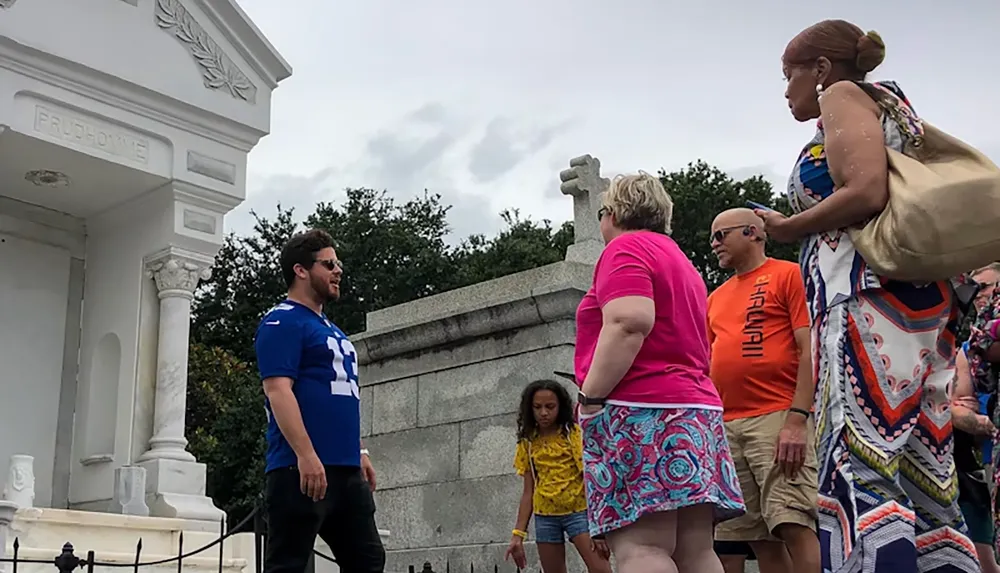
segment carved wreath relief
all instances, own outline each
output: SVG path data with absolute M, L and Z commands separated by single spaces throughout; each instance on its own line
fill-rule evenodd
M 207 88 L 227 90 L 232 96 L 255 104 L 257 88 L 195 20 L 179 0 L 156 0 L 154 16 L 159 27 L 172 35 L 185 46 L 202 70 L 204 84 Z

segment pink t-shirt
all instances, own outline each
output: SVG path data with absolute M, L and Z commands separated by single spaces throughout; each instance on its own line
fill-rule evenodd
M 707 335 L 707 289 L 701 276 L 672 239 L 666 235 L 643 231 L 623 234 L 607 244 L 595 267 L 593 285 L 579 305 L 576 316 L 575 376 L 581 385 L 589 370 L 603 322 L 601 308 L 610 301 L 624 296 L 642 296 L 654 299 L 656 316 L 652 330 L 645 340 L 630 369 L 608 397 L 610 403 L 648 407 L 680 408 L 691 407 L 722 409 L 721 400 L 709 376 L 710 350 Z

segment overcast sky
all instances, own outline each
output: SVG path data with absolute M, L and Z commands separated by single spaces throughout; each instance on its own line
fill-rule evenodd
M 279 200 L 305 217 L 317 201 L 340 201 L 345 187 L 380 187 L 403 199 L 430 189 L 454 205 L 450 220 L 457 237 L 499 229 L 499 211 L 513 206 L 534 218 L 561 222 L 572 217 L 572 201 L 558 192 L 558 174 L 573 156 L 588 153 L 601 158 L 606 174 L 638 170 L 676 169 L 701 158 L 739 177 L 760 173 L 781 186 L 814 126 L 793 121 L 784 99 L 780 57 L 786 43 L 801 29 L 824 18 L 844 18 L 881 33 L 887 45 L 887 60 L 871 78 L 897 80 L 921 115 L 1000 160 L 1000 122 L 996 108 L 1000 85 L 996 59 L 1000 6 L 995 0 L 967 0 L 951 5 L 927 0 L 808 2 L 786 0 L 681 2 L 673 0 L 425 0 L 418 2 L 395 0 L 239 0 L 240 4 L 295 70 L 274 92 L 271 132 L 249 156 L 248 200 L 228 218 L 227 227 L 240 233 L 250 229 L 249 209 L 269 216 Z

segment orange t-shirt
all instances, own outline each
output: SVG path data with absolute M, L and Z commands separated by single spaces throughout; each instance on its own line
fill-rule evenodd
M 793 332 L 810 325 L 800 267 L 795 263 L 769 258 L 763 265 L 753 271 L 732 277 L 714 291 L 708 298 L 708 334 L 711 347 L 710 375 L 719 392 L 723 404 L 725 421 L 757 416 L 788 409 L 791 405 L 795 393 L 799 354 Z

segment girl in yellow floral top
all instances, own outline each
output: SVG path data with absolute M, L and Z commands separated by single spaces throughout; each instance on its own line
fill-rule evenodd
M 589 534 L 586 499 L 584 491 L 581 431 L 574 421 L 569 393 L 558 381 L 541 380 L 531 383 L 522 393 L 518 419 L 518 440 L 514 463 L 517 473 L 525 479 L 515 526 L 506 557 L 514 559 L 516 565 L 523 569 L 527 565 L 523 544 L 526 539 L 529 521 L 534 513 L 536 545 L 542 570 L 546 573 L 566 573 L 565 539 L 569 538 L 586 564 L 589 573 L 611 573 L 607 547 L 603 539 L 592 540 Z

